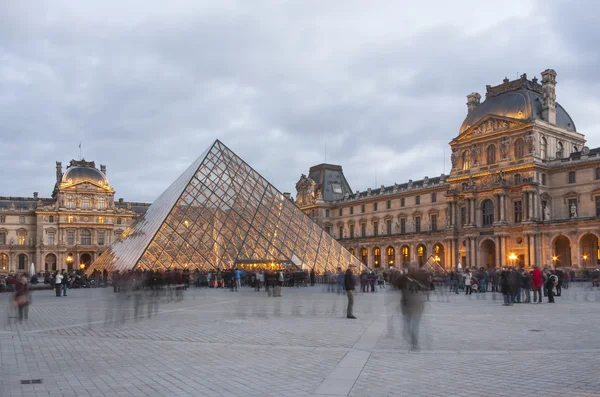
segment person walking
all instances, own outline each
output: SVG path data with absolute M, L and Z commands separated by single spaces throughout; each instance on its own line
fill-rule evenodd
M 534 265 L 534 269 L 532 273 L 532 286 L 534 294 L 533 295 L 533 303 L 542 303 L 542 290 L 543 282 L 542 273 L 538 265 Z
M 235 282 L 235 291 L 238 291 L 239 288 L 241 288 L 241 274 L 240 270 L 236 268 L 234 272 Z
M 310 272 L 310 278 L 311 286 L 314 286 L 315 284 L 315 276 L 316 278 L 315 272 L 313 267 Z
M 465 285 L 465 295 L 468 295 L 472 294 L 472 275 L 470 271 L 468 270 L 467 270 L 464 275 Z
M 21 277 L 17 278 L 15 286 L 15 292 L 14 299 L 16 304 L 18 308 L 19 321 L 21 322 L 28 319 L 28 309 L 30 301 L 28 279 L 24 273 Z
M 63 279 L 63 275 L 57 271 L 55 275 L 54 284 L 55 286 L 56 296 L 59 297 L 61 296 L 61 292 Z
M 531 303 L 531 295 L 530 291 L 532 288 L 532 277 L 531 273 L 525 270 L 523 270 L 522 277 L 522 290 L 524 294 L 525 298 L 524 304 L 525 303 Z
M 354 294 L 356 285 L 356 281 L 352 271 L 355 265 L 351 264 L 346 271 L 344 277 L 344 285 L 348 300 L 347 311 L 347 319 L 358 319 L 353 315 L 354 299 Z
M 546 292 L 547 290 L 548 303 L 555 303 L 553 290 L 555 286 L 557 283 L 557 279 L 556 275 L 552 274 L 550 274 L 547 279 L 546 284 L 545 282 Z
M 503 297 L 504 301 L 503 306 L 512 306 L 512 298 L 510 284 L 510 271 L 506 269 L 503 269 L 500 275 L 500 287 Z
M 69 276 L 63 268 L 62 273 L 63 278 L 62 281 L 62 296 L 67 296 L 67 290 L 69 278 Z

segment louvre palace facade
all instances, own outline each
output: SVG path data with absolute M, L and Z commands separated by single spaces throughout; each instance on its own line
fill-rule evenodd
M 541 82 L 535 77 L 529 80 L 525 74 L 513 82 L 506 79 L 499 85 L 486 87 L 486 97 L 482 103 L 480 93 L 467 95 L 467 115 L 456 136 L 450 143 L 452 168 L 449 174 L 353 192 L 339 165 L 321 164 L 313 167 L 297 183 L 296 204 L 360 260 L 373 269 L 434 261 L 447 269 L 461 267 L 546 266 L 575 266 L 593 268 L 599 267 L 598 238 L 600 231 L 600 148 L 590 149 L 567 112 L 556 100 L 556 72 L 550 69 L 541 73 Z
M 138 215 L 144 213 L 149 204 L 125 202 L 122 198 L 115 202 L 114 197 L 115 192 L 109 183 L 104 164 L 97 169 L 94 162 L 72 160 L 63 173 L 61 161 L 56 163 L 56 182 L 51 196 L 46 198 L 39 197 L 37 192 L 31 197 L 0 197 L 0 274 L 23 271 L 29 271 L 31 263 L 35 264 L 36 271 L 85 268 L 101 255 L 106 249 L 133 221 Z

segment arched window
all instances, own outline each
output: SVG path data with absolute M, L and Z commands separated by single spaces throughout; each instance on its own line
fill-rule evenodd
M 465 170 L 469 170 L 471 165 L 470 162 L 470 154 L 469 150 L 464 150 L 462 156 L 462 169 Z
M 381 265 L 381 252 L 380 248 L 376 247 L 373 250 L 374 262 L 374 266 L 376 267 L 380 267 Z
M 409 261 L 410 254 L 410 250 L 408 246 L 403 246 L 401 250 L 402 254 L 402 262 L 403 264 L 407 264 Z
M 496 150 L 495 145 L 491 144 L 493 145 L 488 146 L 487 151 L 487 164 L 495 164 L 496 162 Z
M 521 184 L 521 175 L 519 174 L 515 174 L 514 177 L 514 181 L 515 185 Z
M 483 203 L 482 208 L 482 212 L 483 226 L 491 226 L 494 222 L 494 205 L 492 200 L 487 199 Z
M 90 230 L 82 230 L 81 233 L 81 245 L 91 245 L 91 234 Z
M 355 250 L 352 248 L 350 248 L 349 251 L 354 257 L 355 255 Z
M 104 224 L 104 217 L 98 217 L 98 223 L 100 224 Z
M 82 199 L 82 208 L 86 209 L 90 208 L 90 198 L 86 196 L 85 195 Z
M 8 255 L 3 253 L 1 254 L 0 255 L 0 270 L 4 271 L 8 270 Z
M 361 259 L 364 264 L 367 264 L 368 262 L 368 250 L 366 248 L 362 248 L 361 251 Z
M 562 142 L 559 141 L 557 144 L 557 147 L 556 156 L 558 159 L 562 159 L 564 154 L 564 150 Z
M 519 138 L 515 141 L 514 148 L 515 159 L 520 159 L 524 157 L 524 144 L 523 139 Z
M 394 264 L 395 249 L 391 246 L 390 246 L 386 249 L 387 257 L 387 262 L 388 266 L 393 266 Z
M 546 160 L 547 158 L 547 149 L 548 145 L 547 140 L 546 138 L 542 137 L 540 143 L 540 156 L 542 160 Z

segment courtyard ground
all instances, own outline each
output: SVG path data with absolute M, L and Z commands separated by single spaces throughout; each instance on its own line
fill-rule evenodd
M 600 396 L 600 291 L 578 286 L 565 291 L 555 304 L 501 306 L 500 296 L 490 293 L 467 296 L 438 292 L 431 295 L 422 319 L 419 351 L 410 351 L 403 335 L 401 316 L 397 311 L 400 295 L 390 292 L 358 293 L 355 305 L 356 320 L 345 319 L 346 296 L 326 292 L 320 287 L 284 288 L 282 298 L 270 298 L 247 287 L 236 293 L 225 290 L 189 289 L 181 302 L 161 302 L 156 313 L 148 319 L 144 305 L 142 315 L 135 318 L 131 300 L 118 300 L 111 289 L 69 290 L 69 296 L 57 298 L 52 291 L 36 291 L 27 321 L 20 324 L 7 317 L 7 294 L 0 295 L 3 302 L 0 324 L 0 396 L 347 396 L 529 396 L 542 393 L 558 396 Z

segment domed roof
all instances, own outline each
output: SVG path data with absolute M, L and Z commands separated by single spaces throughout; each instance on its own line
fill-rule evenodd
M 106 175 L 96 168 L 83 166 L 75 166 L 67 168 L 62 178 L 62 183 L 69 183 L 74 184 L 87 181 L 95 183 L 100 185 L 105 186 L 109 185 Z
M 488 115 L 492 115 L 522 120 L 525 122 L 532 122 L 537 119 L 542 120 L 542 106 L 541 85 L 537 84 L 537 80 L 529 81 L 524 75 L 521 79 L 509 82 L 506 78 L 504 84 L 494 87 L 487 86 L 486 100 L 469 113 L 462 124 L 459 133 L 461 134 L 469 128 L 476 124 Z M 569 115 L 561 105 L 556 102 L 556 125 L 566 130 L 575 132 L 576 128 L 574 122 Z

